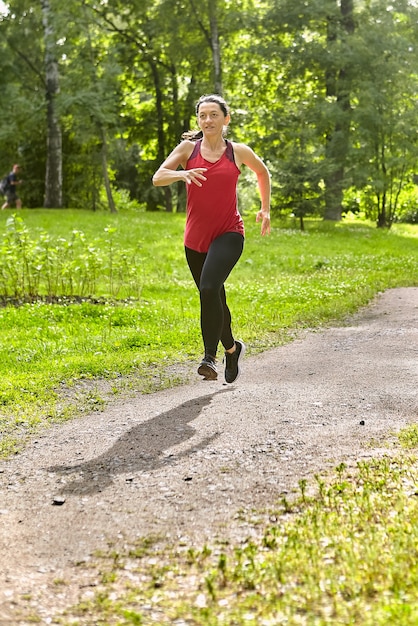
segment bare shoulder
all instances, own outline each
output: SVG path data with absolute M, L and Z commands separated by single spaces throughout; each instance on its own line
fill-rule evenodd
M 191 154 L 192 154 L 195 144 L 196 143 L 190 140 L 186 139 L 180 142 L 173 151 L 177 153 L 177 154 L 181 154 L 187 157 L 188 159 Z
M 244 153 L 248 151 L 250 152 L 254 152 L 253 151 L 247 144 L 235 142 L 236 141 L 231 141 L 232 147 L 233 145 L 234 152 L 239 153 Z
M 265 168 L 263 161 L 257 155 L 249 145 L 243 143 L 231 142 L 233 147 L 236 163 L 239 168 L 242 164 L 246 165 L 255 171 L 260 171 L 260 169 Z
M 178 145 L 186 150 L 193 150 L 196 143 L 197 142 L 187 139 L 183 139 Z
M 189 158 L 193 151 L 195 143 L 189 140 L 183 140 L 176 146 L 162 164 L 160 168 L 177 169 L 180 165 L 184 169 Z
M 192 153 L 195 147 L 196 142 L 187 139 L 183 139 L 178 145 L 176 149 L 178 149 L 178 153 L 182 158 L 182 164 L 185 169 L 186 164 Z

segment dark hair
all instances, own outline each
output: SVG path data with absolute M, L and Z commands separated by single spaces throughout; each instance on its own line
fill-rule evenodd
M 197 102 L 195 107 L 196 115 L 198 115 L 199 109 L 202 103 L 210 102 L 218 104 L 225 116 L 229 115 L 229 108 L 226 102 L 220 95 L 214 94 L 208 95 L 202 95 Z
M 207 95 L 202 95 L 196 103 L 195 110 L 197 116 L 199 112 L 200 105 L 204 103 L 216 103 L 220 108 L 225 116 L 229 116 L 229 107 L 224 98 L 217 94 L 211 94 Z M 202 138 L 203 134 L 201 130 L 197 131 L 190 130 L 183 133 L 181 137 L 192 141 L 196 141 Z

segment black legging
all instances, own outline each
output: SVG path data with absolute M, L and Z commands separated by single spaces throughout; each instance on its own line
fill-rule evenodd
M 228 232 L 213 240 L 207 253 L 201 253 L 186 247 L 185 250 L 187 262 L 195 282 L 200 292 L 201 312 L 201 330 L 206 355 L 216 356 L 219 340 L 226 351 L 235 345 L 231 327 L 231 315 L 227 305 L 224 284 L 230 273 L 242 254 L 244 242 L 244 238 L 240 233 Z

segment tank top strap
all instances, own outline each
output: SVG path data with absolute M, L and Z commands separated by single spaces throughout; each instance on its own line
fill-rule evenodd
M 235 164 L 235 160 L 234 151 L 232 143 L 228 140 L 224 140 L 226 141 L 226 149 L 225 154 L 229 161 L 230 161 Z
M 195 145 L 191 154 L 189 158 L 189 160 L 197 157 L 200 153 L 200 148 L 202 141 L 202 139 L 200 139 L 195 142 Z

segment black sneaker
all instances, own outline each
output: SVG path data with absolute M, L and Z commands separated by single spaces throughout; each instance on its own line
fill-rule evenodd
M 245 344 L 241 341 L 235 340 L 236 350 L 232 353 L 225 352 L 225 379 L 227 383 L 232 383 L 236 381 L 240 373 L 239 362 L 242 356 L 244 355 L 246 348 Z
M 204 380 L 217 380 L 217 375 L 218 377 L 216 366 L 216 361 L 210 356 L 206 355 L 201 362 L 198 368 L 198 374 L 204 377 Z

